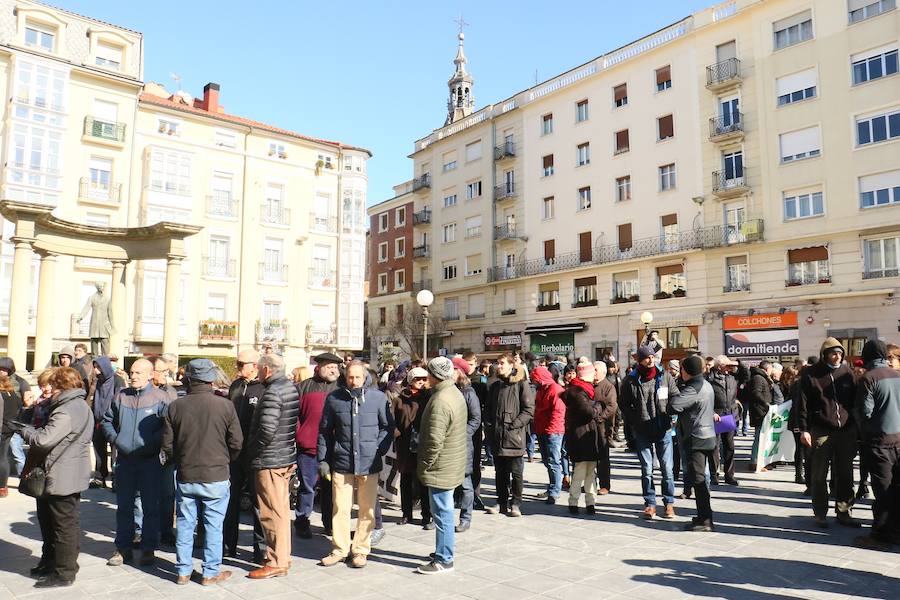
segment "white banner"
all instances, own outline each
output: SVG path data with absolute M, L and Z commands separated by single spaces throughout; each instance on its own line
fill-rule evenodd
M 794 462 L 795 443 L 793 433 L 788 427 L 788 420 L 792 406 L 792 400 L 779 405 L 772 405 L 760 427 L 759 443 L 756 456 L 752 458 L 751 462 L 757 464 L 757 473 L 763 467 L 776 462 Z

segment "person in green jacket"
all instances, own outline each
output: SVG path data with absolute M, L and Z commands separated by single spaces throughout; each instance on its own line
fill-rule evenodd
M 432 394 L 423 414 L 420 428 L 417 473 L 422 484 L 428 488 L 433 520 L 436 527 L 436 549 L 430 562 L 418 568 L 418 572 L 424 574 L 435 574 L 453 571 L 455 539 L 454 523 L 455 519 L 453 495 L 455 488 L 462 484 L 465 474 L 467 458 L 467 409 L 465 400 L 453 381 L 453 364 L 447 357 L 436 357 L 429 362 L 427 367 Z

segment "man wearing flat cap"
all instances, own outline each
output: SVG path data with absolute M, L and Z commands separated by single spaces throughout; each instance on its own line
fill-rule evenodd
M 205 531 L 201 584 L 210 585 L 230 578 L 231 572 L 221 570 L 223 547 L 223 524 L 230 497 L 230 463 L 239 456 L 243 443 L 243 436 L 239 420 L 232 402 L 213 393 L 212 383 L 216 377 L 216 365 L 208 359 L 195 359 L 189 362 L 185 370 L 185 378 L 189 383 L 189 393 L 173 402 L 167 412 L 162 439 L 162 453 L 168 462 L 174 462 L 177 468 L 176 494 L 177 518 L 176 566 L 178 571 L 177 583 L 182 586 L 189 582 L 193 573 L 193 539 L 198 513 L 202 514 Z
M 311 539 L 310 518 L 313 508 L 316 484 L 319 479 L 318 472 L 318 462 L 316 458 L 319 424 L 321 419 L 326 397 L 337 388 L 337 384 L 343 359 L 331 353 L 326 352 L 313 357 L 316 364 L 313 376 L 296 385 L 299 396 L 300 410 L 296 430 L 297 456 L 296 458 L 300 484 L 299 496 L 295 512 L 295 530 L 297 535 L 305 539 Z M 323 527 L 330 534 L 332 519 L 332 487 L 329 481 L 319 482 L 319 488 Z

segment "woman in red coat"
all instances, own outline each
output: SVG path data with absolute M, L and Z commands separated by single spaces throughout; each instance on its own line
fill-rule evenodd
M 533 427 L 540 445 L 542 461 L 548 471 L 549 483 L 546 491 L 539 497 L 545 497 L 547 504 L 555 504 L 562 489 L 561 449 L 565 428 L 565 413 L 566 409 L 561 397 L 564 390 L 554 379 L 550 371 L 544 367 L 535 367 L 531 372 L 531 380 L 537 387 Z

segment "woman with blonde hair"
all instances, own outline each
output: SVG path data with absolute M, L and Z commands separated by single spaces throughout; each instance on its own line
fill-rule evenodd
M 10 443 L 14 434 L 13 423 L 19 416 L 19 412 L 22 407 L 22 400 L 11 380 L 5 373 L 0 372 L 0 419 L 2 419 L 2 427 L 0 427 L 0 498 L 5 498 L 8 494 L 7 486 L 9 475 Z

